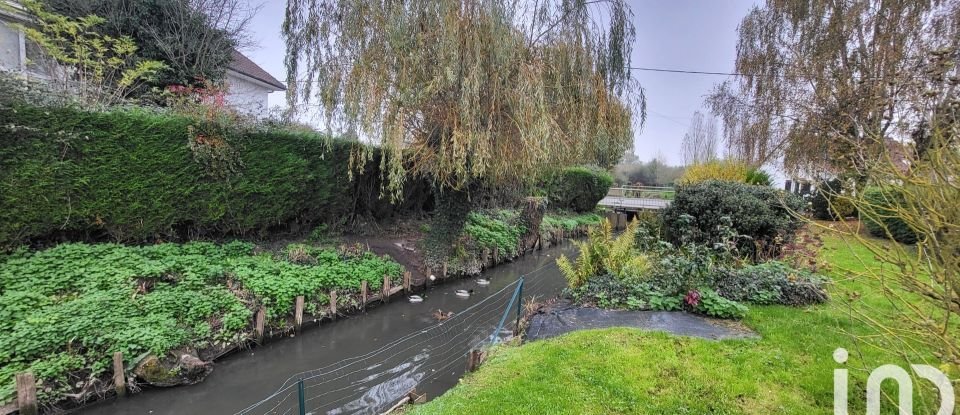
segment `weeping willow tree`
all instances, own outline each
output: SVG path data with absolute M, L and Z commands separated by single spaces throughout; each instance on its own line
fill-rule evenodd
M 914 111 L 910 97 L 917 80 L 925 77 L 925 62 L 934 50 L 955 50 L 960 42 L 960 2 L 953 0 L 888 1 L 884 0 L 768 0 L 750 11 L 740 24 L 735 68 L 743 75 L 719 84 L 707 100 L 708 106 L 723 119 L 728 153 L 750 163 L 762 163 L 780 160 L 790 172 L 834 175 L 850 172 L 861 176 L 868 167 L 863 162 L 879 155 L 883 149 L 882 141 L 873 138 L 904 134 Z
M 297 111 L 317 107 L 330 130 L 352 133 L 378 144 L 384 154 L 380 166 L 391 194 L 398 195 L 408 177 L 422 177 L 433 181 L 438 189 L 463 192 L 478 181 L 505 186 L 524 182 L 544 170 L 583 162 L 613 167 L 632 141 L 633 115 L 639 115 L 638 125 L 643 125 L 645 105 L 642 89 L 630 79 L 629 58 L 635 35 L 626 1 L 534 0 L 527 2 L 500 0 L 412 0 L 289 0 L 283 30 L 287 46 L 288 104 Z M 362 166 L 371 156 L 370 149 L 358 148 L 351 165 Z

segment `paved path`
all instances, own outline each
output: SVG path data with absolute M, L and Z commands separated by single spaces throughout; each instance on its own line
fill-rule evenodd
M 670 202 L 669 200 L 652 198 L 636 198 L 612 196 L 605 196 L 597 205 L 617 210 L 624 210 L 635 211 L 645 209 L 650 209 L 657 210 L 666 208 Z
M 759 338 L 757 334 L 739 323 L 731 321 L 711 319 L 683 312 L 601 310 L 596 308 L 581 308 L 562 303 L 551 307 L 541 313 L 534 315 L 526 332 L 526 339 L 531 340 L 545 339 L 578 330 L 618 327 L 630 327 L 668 332 L 674 334 L 715 340 L 728 339 Z

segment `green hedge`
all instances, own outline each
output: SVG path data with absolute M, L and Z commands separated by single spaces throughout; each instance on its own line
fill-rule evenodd
M 613 182 L 613 177 L 609 172 L 595 167 L 578 166 L 564 169 L 554 180 L 549 197 L 552 204 L 551 208 L 568 209 L 577 212 L 590 212 L 594 210 L 597 204 L 607 193 Z
M 864 199 L 868 204 L 861 204 L 860 218 L 871 235 L 882 238 L 891 238 L 896 241 L 907 244 L 915 244 L 918 240 L 918 235 L 912 228 L 897 215 L 895 210 L 898 205 L 904 203 L 904 198 L 902 193 L 896 189 L 872 187 L 865 190 Z
M 355 199 L 370 192 L 357 191 L 357 185 L 378 186 L 377 173 L 351 181 L 348 177 L 349 154 L 354 142 L 325 139 L 319 135 L 250 128 L 243 129 L 201 124 L 194 119 L 139 109 L 87 112 L 73 108 L 42 108 L 12 103 L 0 108 L 0 248 L 54 236 L 72 240 L 104 239 L 130 242 L 157 239 L 178 239 L 213 234 L 235 234 L 262 233 L 275 226 L 336 220 L 379 202 Z M 225 143 L 214 142 L 206 148 L 222 149 L 206 155 L 190 149 L 190 138 L 201 134 L 226 136 Z

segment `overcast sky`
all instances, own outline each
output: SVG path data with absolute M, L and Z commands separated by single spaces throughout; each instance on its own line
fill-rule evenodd
M 629 0 L 635 14 L 634 21 L 637 31 L 637 39 L 634 49 L 632 66 L 719 72 L 732 72 L 734 59 L 737 26 L 755 0 Z M 648 115 L 646 126 L 634 136 L 636 154 L 643 160 L 649 160 L 661 152 L 672 165 L 681 163 L 680 143 L 693 112 L 702 108 L 703 96 L 709 92 L 713 84 L 725 79 L 719 76 L 661 73 L 634 71 L 633 75 L 644 87 L 648 101 Z M 286 75 L 283 60 L 285 47 L 281 35 L 286 0 L 250 1 L 254 4 L 263 4 L 251 25 L 252 38 L 258 41 L 258 46 L 243 51 L 255 62 L 279 79 L 284 80 Z M 270 96 L 270 105 L 284 105 L 284 93 L 275 93 Z

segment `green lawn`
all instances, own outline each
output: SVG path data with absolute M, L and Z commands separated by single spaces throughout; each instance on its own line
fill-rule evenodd
M 833 370 L 840 367 L 831 356 L 836 347 L 848 348 L 851 356 L 846 366 L 850 371 L 850 412 L 865 413 L 865 383 L 870 370 L 886 363 L 904 364 L 894 353 L 853 340 L 853 336 L 871 335 L 876 331 L 852 317 L 849 297 L 855 298 L 853 305 L 889 311 L 891 307 L 872 282 L 848 277 L 844 269 L 863 268 L 858 258 L 872 258 L 862 246 L 849 247 L 838 238 L 827 237 L 821 256 L 832 264 L 831 303 L 807 308 L 779 306 L 752 307 L 744 322 L 763 336 L 760 340 L 710 341 L 624 328 L 577 332 L 550 340 L 530 343 L 520 347 L 504 347 L 496 351 L 493 357 L 477 372 L 466 377 L 462 384 L 435 400 L 411 410 L 416 414 L 597 414 L 620 413 L 657 414 L 833 414 Z M 915 402 L 915 414 L 936 412 L 928 403 Z M 884 403 L 883 413 L 894 413 L 891 403 Z M 886 383 L 885 392 L 895 394 L 895 388 Z

